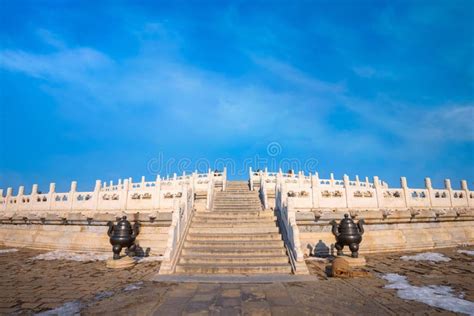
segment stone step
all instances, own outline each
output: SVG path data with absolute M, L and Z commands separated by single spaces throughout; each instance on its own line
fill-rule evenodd
M 260 192 L 256 191 L 251 191 L 247 188 L 244 189 L 227 189 L 224 191 L 216 191 L 216 194 L 225 194 L 229 195 L 234 194 L 240 194 L 240 193 L 248 195 L 258 196 Z
M 233 213 L 226 216 L 234 216 L 236 217 L 249 216 L 247 215 L 240 214 L 238 213 L 254 212 L 258 213 L 263 211 L 263 208 L 254 208 L 250 209 L 246 208 L 245 209 L 231 208 L 219 208 L 212 211 L 210 212 L 227 213 Z M 249 215 L 252 216 L 266 216 L 264 215 Z
M 189 233 L 187 237 L 187 241 L 196 241 L 200 240 L 213 241 L 243 241 L 241 242 L 248 241 L 258 241 L 277 240 L 281 240 L 281 237 L 279 233 L 263 233 L 257 234 L 253 233 L 247 234 L 249 233 L 228 234 L 224 235 L 220 234 L 217 236 L 213 233 Z
M 232 217 L 208 217 L 196 216 L 192 219 L 194 223 L 220 223 L 224 224 L 233 223 L 259 223 L 276 222 L 277 218 L 276 216 L 270 217 L 256 217 L 258 218 L 250 217 L 242 217 L 238 218 Z
M 248 256 L 254 256 L 258 255 L 263 256 L 273 256 L 286 255 L 286 249 L 279 247 L 271 247 L 263 248 L 265 247 L 249 248 L 240 248 L 218 249 L 206 247 L 187 247 L 182 249 L 182 256 L 186 255 L 203 256 L 239 256 L 243 257 Z
M 223 209 L 243 209 L 241 210 L 250 209 L 248 210 L 260 209 L 262 208 L 260 203 L 256 204 L 247 204 L 249 205 L 235 203 L 231 204 L 230 203 L 228 204 L 214 204 L 214 210 Z
M 218 205 L 213 208 L 214 211 L 225 210 L 242 210 L 249 209 L 250 211 L 255 210 L 262 209 L 262 206 L 260 205 Z
M 276 223 L 272 221 L 249 222 L 220 222 L 208 221 L 206 222 L 193 222 L 192 225 L 193 228 L 241 228 L 268 227 L 277 227 Z
M 214 202 L 219 202 L 217 203 L 224 202 L 232 202 L 249 203 L 261 203 L 261 202 L 259 198 L 240 198 L 230 199 L 226 197 L 215 197 Z
M 270 211 L 265 211 L 261 210 L 255 211 L 228 210 L 219 211 L 215 210 L 214 211 L 198 212 L 195 213 L 194 217 L 213 217 L 230 218 L 234 218 L 236 219 L 245 217 L 246 218 L 252 218 L 273 217 L 274 213 Z
M 213 202 L 214 205 L 219 204 L 234 204 L 249 205 L 256 204 L 260 205 L 262 201 L 258 200 L 234 200 L 220 199 L 215 199 Z
M 249 206 L 255 205 L 259 205 L 261 204 L 260 200 L 256 200 L 252 201 L 248 200 L 215 200 L 214 202 L 214 206 L 219 205 L 251 205 Z
M 278 233 L 280 229 L 276 226 L 270 227 L 263 226 L 265 227 L 238 227 L 230 228 L 208 227 L 195 227 L 194 228 L 192 224 L 189 229 L 189 233 L 196 234 L 196 233 L 203 234 L 211 234 L 224 236 L 245 233 L 249 234 L 268 233 Z
M 208 257 L 200 255 L 184 255 L 179 259 L 179 264 L 204 264 L 235 265 L 237 264 L 240 265 L 277 264 L 288 264 L 289 260 L 287 256 L 282 255 L 272 256 L 252 256 L 248 257 L 236 256 L 223 256 L 213 255 Z
M 281 240 L 255 240 L 257 241 L 235 240 L 220 241 L 214 240 L 186 240 L 184 243 L 184 247 L 199 247 L 217 249 L 233 249 L 235 248 L 242 249 L 275 248 L 279 248 L 283 249 L 284 245 L 283 241 Z
M 178 264 L 176 267 L 176 273 L 187 274 L 287 274 L 291 273 L 291 268 L 289 264 L 277 264 L 259 265 L 261 264 L 253 265 L 224 265 L 214 264 L 204 265 L 182 264 Z

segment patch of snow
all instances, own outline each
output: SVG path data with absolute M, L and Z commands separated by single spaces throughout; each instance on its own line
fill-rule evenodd
M 19 250 L 17 249 L 0 249 L 0 254 L 7 253 L 17 252 Z
M 442 254 L 438 253 L 426 252 L 428 253 L 421 253 L 416 255 L 410 256 L 402 256 L 401 259 L 406 261 L 411 260 L 416 261 L 420 261 L 441 262 L 447 262 L 451 260 L 451 259 L 447 257 Z
M 54 309 L 43 312 L 36 314 L 38 316 L 63 316 L 76 315 L 80 315 L 80 312 L 83 306 L 79 301 L 71 301 L 73 302 L 68 302 Z
M 474 250 L 459 250 L 456 252 L 463 254 L 474 256 Z
M 140 263 L 141 262 L 148 262 L 163 261 L 163 256 L 150 256 L 146 257 L 134 257 L 134 260 Z
M 467 314 L 474 316 L 474 303 L 453 294 L 453 289 L 447 286 L 412 286 L 406 279 L 406 277 L 398 274 L 390 273 L 381 277 L 390 283 L 384 287 L 390 289 L 396 289 L 399 297 L 406 300 L 413 300 L 435 307 L 454 312 Z
M 142 288 L 143 282 L 139 282 L 131 284 L 130 284 L 125 287 L 124 290 L 125 291 L 132 291 L 137 290 L 141 288 Z
M 326 262 L 330 259 L 326 258 L 318 257 L 308 257 L 306 258 L 305 259 L 305 260 L 310 261 L 317 261 Z
M 42 254 L 41 254 L 32 258 L 32 260 L 58 260 L 77 261 L 84 262 L 97 261 L 101 261 L 108 260 L 111 256 L 110 254 L 100 253 L 89 252 L 85 253 L 86 252 L 71 252 L 65 251 L 58 250 Z

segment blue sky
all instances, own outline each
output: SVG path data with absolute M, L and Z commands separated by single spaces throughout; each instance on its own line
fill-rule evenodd
M 92 189 L 95 179 L 110 180 L 145 175 L 151 179 L 156 171 L 164 173 L 182 169 L 176 162 L 188 162 L 184 167 L 190 171 L 207 159 L 212 165 L 217 159 L 233 159 L 240 170 L 245 159 L 256 157 L 278 163 L 284 159 L 313 162 L 310 167 L 326 177 L 333 171 L 338 179 L 344 174 L 366 176 L 378 175 L 392 186 L 399 186 L 399 176 L 407 176 L 410 186 L 422 186 L 424 176 L 431 176 L 436 187 L 441 186 L 443 178 L 450 177 L 457 188 L 460 179 L 467 179 L 474 188 L 474 110 L 473 63 L 474 3 L 470 1 L 249 1 L 190 1 L 95 2 L 91 1 L 0 1 L 0 188 L 24 184 L 28 193 L 32 183 L 38 183 L 45 192 L 49 182 L 56 182 L 59 189 L 67 189 L 71 180 L 78 180 L 80 189 Z M 278 143 L 278 154 L 268 154 L 267 147 L 272 142 Z M 168 169 L 155 162 L 168 162 Z

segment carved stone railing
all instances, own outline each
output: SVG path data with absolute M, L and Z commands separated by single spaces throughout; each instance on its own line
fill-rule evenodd
M 275 211 L 277 216 L 278 225 L 281 233 L 289 256 L 292 269 L 295 274 L 309 274 L 308 270 L 304 262 L 303 253 L 301 249 L 299 234 L 299 229 L 296 223 L 296 215 L 291 205 L 292 201 L 286 197 L 286 192 L 285 183 L 278 182 L 276 188 L 276 193 L 275 197 L 276 201 L 276 207 Z
M 194 213 L 194 192 L 192 186 L 188 185 L 182 190 L 184 193 L 181 199 L 179 205 L 173 210 L 172 221 L 169 231 L 167 244 L 162 265 L 160 269 L 160 274 L 170 274 L 174 272 L 181 248 L 183 244 Z
M 266 191 L 274 191 L 277 182 L 286 184 L 287 196 L 296 198 L 294 204 L 298 208 L 323 209 L 380 209 L 389 208 L 398 209 L 421 208 L 451 208 L 474 207 L 474 192 L 469 190 L 465 180 L 461 180 L 461 189 L 457 190 L 452 189 L 450 179 L 445 179 L 445 189 L 436 189 L 432 187 L 430 178 L 425 179 L 425 188 L 418 189 L 414 188 L 409 188 L 405 177 L 400 178 L 401 188 L 389 188 L 387 184 L 381 181 L 375 176 L 372 184 L 367 180 L 361 183 L 357 177 L 355 182 L 350 180 L 348 176 L 344 175 L 343 180 L 335 180 L 333 176 L 328 180 L 321 180 L 317 174 L 306 176 L 302 173 L 293 174 L 275 173 L 264 171 L 254 172 L 250 169 L 250 183 L 252 188 L 261 187 L 264 183 Z
M 181 190 L 184 185 L 189 185 L 193 187 L 194 192 L 209 192 L 210 183 L 214 184 L 218 181 L 226 185 L 226 171 L 220 172 L 210 172 L 201 174 L 194 173 L 164 178 L 157 177 L 155 181 L 146 181 L 144 176 L 140 182 L 133 182 L 132 178 L 121 180 L 116 184 L 104 182 L 97 180 L 93 191 L 77 192 L 77 182 L 73 181 L 69 191 L 64 193 L 56 192 L 56 187 L 54 183 L 50 184 L 49 193 L 40 193 L 36 184 L 32 188 L 31 194 L 25 194 L 24 186 L 20 186 L 17 195 L 13 195 L 12 188 L 8 188 L 5 196 L 0 188 L 0 211 L 12 211 L 19 212 L 42 211 L 58 212 L 69 211 L 101 211 L 118 210 L 131 212 L 136 211 L 161 209 L 170 211 L 183 194 Z

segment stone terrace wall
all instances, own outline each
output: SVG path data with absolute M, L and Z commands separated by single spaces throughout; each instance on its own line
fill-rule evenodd
M 469 190 L 465 180 L 461 181 L 461 190 L 454 190 L 449 179 L 445 179 L 445 187 L 441 189 L 433 188 L 429 177 L 425 179 L 425 188 L 409 188 L 405 177 L 401 177 L 401 188 L 390 188 L 376 176 L 371 183 L 367 178 L 362 183 L 358 178 L 351 180 L 345 175 L 342 180 L 336 180 L 331 173 L 330 179 L 320 179 L 318 174 L 306 175 L 302 173 L 292 174 L 261 172 L 250 171 L 250 180 L 252 188 L 260 190 L 262 202 L 276 210 L 280 224 L 286 231 L 285 241 L 296 259 L 302 260 L 304 254 L 312 254 L 330 250 L 336 239 L 331 232 L 331 220 L 341 220 L 346 212 L 356 219 L 364 218 L 366 222 L 366 230 L 361 247 L 361 253 L 391 251 L 428 249 L 474 243 L 474 192 Z
M 14 247 L 27 247 L 41 249 L 58 249 L 84 251 L 111 251 L 107 233 L 107 223 L 125 215 L 132 221 L 139 221 L 142 228 L 137 240 L 142 249 L 150 248 L 152 255 L 167 255 L 175 245 L 175 227 L 180 218 L 175 215 L 185 208 L 207 208 L 206 202 L 215 185 L 225 187 L 226 175 L 225 171 L 217 173 L 210 172 L 203 174 L 195 173 L 163 179 L 158 176 L 155 181 L 146 182 L 143 176 L 140 182 L 133 182 L 131 178 L 114 184 L 97 181 L 93 191 L 77 192 L 77 182 L 72 182 L 70 191 L 65 193 L 55 192 L 55 185 L 51 183 L 49 192 L 45 194 L 38 192 L 38 186 L 34 185 L 30 194 L 24 194 L 24 187 L 20 187 L 16 196 L 12 196 L 12 189 L 8 187 L 5 198 L 0 189 L 0 245 Z

